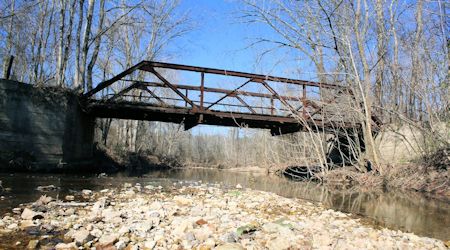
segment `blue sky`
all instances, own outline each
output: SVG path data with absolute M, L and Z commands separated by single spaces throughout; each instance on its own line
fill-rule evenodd
M 281 51 L 271 54 L 275 60 L 265 60 L 263 64 L 256 64 L 257 58 L 262 50 L 262 45 L 256 48 L 248 46 L 254 42 L 256 37 L 268 37 L 275 36 L 271 29 L 261 24 L 246 24 L 242 18 L 242 11 L 245 7 L 240 0 L 181 0 L 180 12 L 189 11 L 192 19 L 196 27 L 179 41 L 181 49 L 175 63 L 233 70 L 256 73 L 267 74 L 297 78 L 308 79 L 315 77 L 313 73 L 300 76 L 293 73 L 294 69 L 298 67 L 292 60 L 292 51 Z M 311 68 L 308 62 L 301 65 L 303 72 L 310 72 Z M 285 59 L 286 63 L 282 65 L 276 63 L 281 59 Z
M 191 32 L 179 39 L 174 47 L 176 55 L 170 62 L 174 63 L 247 72 L 257 73 L 296 78 L 309 79 L 313 78 L 314 74 L 300 76 L 297 74 L 293 73 L 299 65 L 292 61 L 292 54 L 287 54 L 286 51 L 280 51 L 273 53 L 261 63 L 257 63 L 257 58 L 263 49 L 260 45 L 258 48 L 248 46 L 259 36 L 269 37 L 275 35 L 270 29 L 263 25 L 252 24 L 252 25 L 243 23 L 242 12 L 240 12 L 244 7 L 240 1 L 232 0 L 181 0 L 180 12 L 189 12 L 195 27 Z M 227 133 L 227 128 L 202 125 L 194 128 L 193 133 Z M 209 87 L 220 87 L 227 88 L 231 86 L 217 80 L 212 76 L 208 76 L 214 86 Z M 190 82 L 187 84 L 200 85 L 194 82 L 199 79 L 185 78 Z M 288 62 L 281 65 L 277 63 L 281 58 Z M 308 71 L 310 65 L 303 63 L 302 67 Z M 253 91 L 256 90 L 253 86 L 249 86 Z M 208 78 L 206 81 L 208 87 Z

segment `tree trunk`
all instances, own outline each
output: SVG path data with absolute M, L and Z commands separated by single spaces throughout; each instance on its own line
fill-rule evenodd
M 94 48 L 91 59 L 87 68 L 87 89 L 89 90 L 93 88 L 93 69 L 97 59 L 99 52 L 102 35 L 101 37 L 100 33 L 102 32 L 105 15 L 105 0 L 100 0 L 100 13 L 99 22 L 97 30 L 98 30 L 98 34 L 95 38 L 95 43 Z
M 66 1 L 64 0 L 60 0 L 59 2 L 60 6 L 59 17 L 59 34 L 57 62 L 55 79 L 58 86 L 62 86 L 63 82 L 62 81 L 63 68 L 62 70 L 63 64 L 63 54 L 64 40 L 65 20 L 65 13 Z
M 81 82 L 80 72 L 81 56 L 81 34 L 83 22 L 84 12 L 83 8 L 84 4 L 84 0 L 79 0 L 79 18 L 76 35 L 76 42 L 75 40 L 76 45 L 75 60 L 76 60 L 75 64 L 74 83 L 74 87 L 77 88 L 84 88 L 84 86 Z
M 420 48 L 420 42 L 423 35 L 422 11 L 423 9 L 423 0 L 418 0 L 416 9 L 416 13 L 415 17 L 416 21 L 416 27 L 414 40 L 412 45 L 411 68 L 412 66 L 411 73 L 411 83 L 408 102 L 409 108 L 409 114 L 410 118 L 417 118 L 416 110 L 417 112 L 416 103 L 416 94 L 417 88 L 421 81 L 421 76 L 419 75 L 421 70 L 419 55 L 421 51 Z
M 12 0 L 11 2 L 10 21 L 7 37 L 6 44 L 6 49 L 7 53 L 4 59 L 3 70 L 3 72 L 2 77 L 6 77 L 8 67 L 9 59 L 12 54 L 12 49 L 13 45 L 12 38 L 14 24 L 15 8 L 15 0 Z
M 376 100 L 378 105 L 383 106 L 383 91 L 382 93 L 383 88 L 385 60 L 385 52 L 386 54 L 385 44 L 386 36 L 384 22 L 384 17 L 383 0 L 376 0 L 376 22 L 377 44 L 377 71 L 375 87 L 375 94 Z
M 88 10 L 87 15 L 86 24 L 84 32 L 83 46 L 82 47 L 81 53 L 80 72 L 79 71 L 82 86 L 85 86 L 86 82 L 86 76 L 85 72 L 87 60 L 87 56 L 89 51 L 89 41 L 91 33 L 93 15 L 95 0 L 88 0 Z M 93 86 L 86 86 L 87 91 L 91 90 Z

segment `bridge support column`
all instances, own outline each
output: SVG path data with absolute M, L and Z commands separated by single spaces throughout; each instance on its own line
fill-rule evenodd
M 54 170 L 60 168 L 76 167 L 82 165 L 88 165 L 92 162 L 93 152 L 94 127 L 95 119 L 83 112 L 79 104 L 77 95 L 73 93 L 56 88 L 39 88 L 29 84 L 0 79 L 0 167 L 9 170 Z

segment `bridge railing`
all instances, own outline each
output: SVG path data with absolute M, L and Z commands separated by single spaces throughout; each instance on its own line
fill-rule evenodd
M 173 108 L 188 109 L 194 112 L 202 113 L 213 112 L 226 112 L 245 113 L 256 116 L 287 117 L 300 117 L 304 119 L 322 119 L 325 106 L 343 101 L 339 96 L 351 94 L 350 90 L 345 87 L 335 84 L 323 83 L 241 72 L 148 61 L 143 61 L 108 80 L 100 83 L 93 89 L 84 94 L 87 99 L 108 102 L 132 102 L 136 104 L 158 106 L 162 108 Z M 188 77 L 183 76 L 182 72 L 190 73 Z M 186 84 L 178 84 L 180 81 Z M 226 88 L 220 87 L 226 84 Z

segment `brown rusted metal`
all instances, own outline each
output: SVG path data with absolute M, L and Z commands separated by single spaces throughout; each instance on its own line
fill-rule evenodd
M 158 96 L 152 91 L 150 89 L 146 88 L 143 89 L 147 92 L 161 104 L 164 106 L 167 106 L 167 104 Z
M 109 97 L 108 101 L 113 101 L 122 96 L 133 89 L 138 87 L 140 84 L 136 82 L 134 83 L 133 83 L 126 88 L 123 89 L 115 94 L 110 98 Z
M 231 95 L 236 93 L 236 91 L 243 87 L 247 84 L 253 80 L 251 79 L 247 81 L 238 87 L 227 94 L 220 98 L 215 102 L 206 108 L 207 111 L 209 109 L 227 97 Z
M 166 79 L 155 70 L 153 68 L 149 71 L 151 72 L 167 86 L 170 88 L 177 94 L 186 102 L 190 104 L 194 109 L 196 106 L 192 101 L 183 94 L 174 86 Z
M 336 126 L 331 122 L 323 122 L 317 117 L 312 118 L 309 114 L 312 110 L 314 115 L 322 109 L 322 105 L 317 105 L 313 99 L 309 100 L 307 93 L 319 89 L 319 99 L 323 88 L 334 89 L 339 92 L 348 92 L 346 88 L 336 84 L 330 84 L 233 71 L 156 62 L 143 61 L 117 75 L 110 79 L 99 84 L 92 90 L 83 95 L 86 99 L 86 110 L 95 116 L 116 118 L 135 119 L 184 123 L 185 129 L 189 129 L 199 124 L 204 124 L 230 126 L 238 126 L 245 125 L 249 127 L 270 129 L 273 134 L 290 133 L 302 130 L 307 125 L 314 125 L 314 129 L 323 130 Z M 164 69 L 196 72 L 200 74 L 200 86 L 175 84 L 166 79 L 157 69 Z M 213 74 L 242 78 L 246 81 L 235 89 L 207 87 L 206 74 Z M 281 95 L 271 86 L 273 82 L 298 85 L 302 88 L 301 96 Z M 158 80 L 154 81 L 139 81 L 132 79 L 133 73 L 138 70 L 151 73 Z M 129 85 L 110 97 L 110 91 L 103 91 L 113 84 L 119 82 L 131 83 Z M 250 82 L 258 83 L 270 93 L 261 93 L 242 89 Z M 167 92 L 163 91 L 158 94 L 150 89 L 166 88 L 177 95 L 175 97 L 167 96 Z M 234 97 L 241 104 L 233 104 L 221 101 L 228 97 Z M 149 95 L 143 95 L 141 90 L 138 98 L 135 93 L 128 94 L 132 89 L 140 89 L 146 91 Z M 255 101 L 249 98 L 261 98 L 260 106 L 249 105 Z M 106 96 L 99 101 L 98 91 L 106 92 Z M 220 98 L 214 101 L 211 94 L 224 94 Z M 298 102 L 302 105 L 295 109 L 290 102 Z M 298 115 L 302 115 L 305 121 L 300 124 L 298 120 Z M 281 105 L 275 107 L 275 99 L 278 99 Z M 196 91 L 200 95 L 192 94 L 188 95 L 189 91 Z M 139 74 L 139 79 L 145 79 L 145 75 Z M 316 93 L 308 96 L 317 98 Z M 268 106 L 266 100 L 271 101 Z M 151 101 L 152 98 L 158 102 Z M 231 107 L 231 110 L 225 107 Z
M 200 108 L 203 109 L 204 107 L 204 102 L 203 104 L 204 100 L 204 72 L 201 72 L 201 78 L 200 93 Z
M 235 98 L 239 101 L 245 106 L 254 114 L 256 114 L 256 111 L 250 106 L 240 97 L 236 95 Z
M 233 90 L 229 90 L 218 88 L 204 87 L 204 92 L 218 93 L 229 94 L 230 97 L 233 97 L 235 95 L 249 96 L 254 97 L 267 98 L 271 98 L 274 96 L 270 94 L 268 94 L 238 90 L 233 93 Z M 201 90 L 199 86 L 185 85 L 174 84 L 172 85 L 180 89 L 196 91 L 200 91 Z M 168 87 L 161 83 L 156 82 L 136 81 L 131 81 L 134 82 L 138 82 L 144 85 L 153 87 L 157 87 L 168 88 Z M 290 101 L 301 101 L 300 97 L 289 96 L 279 95 L 284 99 Z
M 162 68 L 180 70 L 196 72 L 201 72 L 205 73 L 229 76 L 247 78 L 251 78 L 255 80 L 280 82 L 298 85 L 303 85 L 328 88 L 346 88 L 340 85 L 324 83 L 309 81 L 293 79 L 268 75 L 255 74 L 235 71 L 209 68 L 167 63 L 156 62 L 150 61 L 144 61 L 142 66 L 140 66 L 140 69 L 147 71 L 151 70 L 151 68 Z

